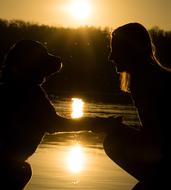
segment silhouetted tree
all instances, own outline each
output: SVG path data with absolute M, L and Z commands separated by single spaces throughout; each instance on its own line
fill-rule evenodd
M 40 25 L 35 23 L 31 23 L 18 20 L 11 20 L 9 21 L 0 19 L 0 61 L 1 65 L 5 54 L 11 46 L 14 43 L 22 39 L 29 39 L 42 42 L 48 49 L 52 53 L 62 57 L 64 68 L 58 75 L 51 76 L 44 85 L 48 93 L 58 94 L 62 92 L 66 92 L 72 94 L 79 94 L 82 92 L 90 92 L 95 94 L 99 92 L 108 93 L 120 93 L 116 71 L 113 71 L 112 65 L 108 63 L 108 58 L 110 51 L 110 32 L 109 28 L 104 28 L 104 29 L 86 26 L 75 29 L 74 28 L 52 27 L 45 25 Z M 150 32 L 157 50 L 156 52 L 159 59 L 164 65 L 171 66 L 171 56 L 170 52 L 171 46 L 171 32 L 166 32 L 157 28 L 153 28 L 148 32 Z

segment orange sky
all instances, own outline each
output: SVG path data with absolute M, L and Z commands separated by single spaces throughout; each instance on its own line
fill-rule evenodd
M 171 16 L 171 0 L 108 0 L 78 0 L 81 1 L 87 1 L 91 10 L 89 17 L 81 20 L 76 18 L 65 7 L 69 7 L 71 3 L 76 0 L 0 0 L 0 18 L 7 19 L 18 19 L 38 23 L 42 24 L 46 24 L 56 26 L 73 27 L 77 27 L 81 25 L 97 26 L 106 27 L 111 27 L 113 28 L 128 22 L 140 22 L 149 28 L 154 26 L 158 26 L 162 29 L 171 30 L 171 24 L 170 20 Z

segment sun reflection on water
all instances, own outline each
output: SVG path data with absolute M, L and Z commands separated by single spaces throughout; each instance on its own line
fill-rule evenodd
M 79 118 L 83 116 L 83 112 L 84 104 L 83 100 L 78 98 L 72 98 L 72 110 L 71 117 L 74 118 Z
M 85 162 L 84 158 L 84 154 L 83 149 L 81 145 L 77 144 L 77 145 L 72 146 L 69 151 L 67 157 L 67 162 L 68 166 L 67 164 L 68 167 L 67 167 L 69 171 L 73 173 L 77 173 L 81 172 L 82 168 L 83 170 L 84 160 Z

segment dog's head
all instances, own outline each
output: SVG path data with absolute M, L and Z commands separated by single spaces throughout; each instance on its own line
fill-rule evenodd
M 7 81 L 23 81 L 38 83 L 38 84 L 42 83 L 43 79 L 48 76 L 60 70 L 62 66 L 61 60 L 60 58 L 49 53 L 48 52 L 45 46 L 43 46 L 40 42 L 29 40 L 22 40 L 17 43 L 11 47 L 5 59 L 4 63 L 4 67 L 2 71 L 2 75 L 4 80 Z

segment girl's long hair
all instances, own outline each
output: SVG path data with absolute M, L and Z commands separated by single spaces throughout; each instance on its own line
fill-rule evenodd
M 141 64 L 150 64 L 157 65 L 162 68 L 160 69 L 166 70 L 171 73 L 171 68 L 164 67 L 159 61 L 156 56 L 155 53 L 155 47 L 153 43 L 152 44 L 152 39 L 145 27 L 138 23 L 129 23 L 120 27 L 119 27 L 113 31 L 112 36 L 112 51 L 115 53 L 115 57 L 119 57 L 120 59 L 124 59 L 125 64 L 127 64 L 127 68 L 130 70 L 134 69 L 133 73 L 134 72 L 136 72 L 137 68 L 138 68 L 144 65 Z M 131 78 L 132 73 L 126 70 L 126 71 L 120 73 L 120 86 L 121 90 L 130 93 Z
M 131 77 L 130 73 L 126 72 L 122 72 L 122 74 L 121 72 L 119 76 L 120 84 L 120 89 L 125 92 L 130 93 L 130 79 L 131 81 L 130 77 Z

